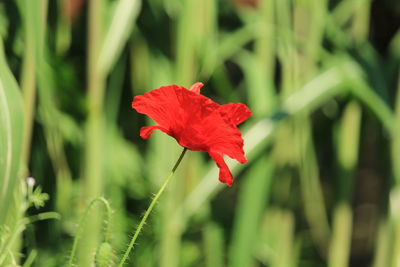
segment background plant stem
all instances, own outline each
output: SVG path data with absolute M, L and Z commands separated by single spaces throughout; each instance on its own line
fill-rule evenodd
M 105 85 L 105 78 L 103 73 L 99 72 L 97 62 L 102 39 L 103 27 L 103 0 L 97 1 L 89 1 L 89 7 L 88 26 L 89 32 L 87 62 L 87 72 L 88 76 L 87 87 L 87 103 L 88 113 L 86 129 L 85 165 L 83 170 L 84 178 L 82 190 L 85 194 L 85 199 L 91 199 L 103 195 L 104 190 L 103 159 L 102 155 L 104 154 L 103 145 L 104 121 L 103 105 Z M 94 207 L 92 211 L 92 216 L 91 225 L 85 227 L 85 235 L 78 249 L 78 266 L 91 266 L 93 259 L 93 253 L 100 241 L 101 221 L 98 207 Z

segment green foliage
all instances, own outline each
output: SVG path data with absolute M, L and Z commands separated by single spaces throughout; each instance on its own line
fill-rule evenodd
M 0 126 L 1 124 L 0 133 L 0 189 L 0 225 L 7 223 L 8 212 L 14 212 L 9 210 L 12 206 L 15 208 L 13 199 L 13 195 L 18 183 L 18 172 L 20 168 L 21 148 L 22 141 L 23 123 L 22 103 L 19 88 L 12 74 L 7 65 L 2 42 L 0 39 L 0 99 L 1 103 L 0 108 Z
M 396 25 L 399 15 L 399 1 L 343 0 L 219 0 L 108 0 L 78 1 L 19 0 L 0 2 L 0 185 L 0 266 L 59 266 L 69 262 L 70 266 L 116 266 L 153 195 L 162 185 L 181 149 L 169 136 L 157 132 L 145 142 L 138 135 L 140 127 L 151 123 L 130 109 L 133 96 L 167 84 L 180 84 L 187 87 L 198 80 L 205 83 L 202 93 L 221 103 L 245 102 L 253 112 L 252 118 L 241 127 L 248 163 L 241 165 L 231 159 L 227 162 L 237 179 L 233 187 L 229 189 L 217 181 L 218 168 L 201 152 L 189 151 L 144 228 L 125 266 L 206 266 L 271 267 L 314 266 L 344 267 L 349 266 L 398 266 L 400 262 L 400 187 L 400 33 Z M 59 219 L 38 224 L 43 219 Z

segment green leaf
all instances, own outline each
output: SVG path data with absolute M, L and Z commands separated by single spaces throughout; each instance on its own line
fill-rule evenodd
M 20 166 L 23 136 L 23 114 L 21 97 L 18 85 L 7 64 L 4 53 L 2 40 L 0 40 L 0 225 L 4 224 L 6 220 L 8 210 L 12 202 L 12 198 L 15 186 L 17 185 L 18 173 Z
M 243 181 L 239 195 L 239 200 L 234 225 L 233 235 L 230 250 L 230 266 L 234 267 L 247 266 L 252 266 L 253 262 L 252 257 L 259 232 L 262 212 L 264 209 L 269 198 L 274 168 L 274 163 L 268 155 L 263 155 L 250 169 Z
M 117 4 L 109 26 L 104 39 L 100 52 L 98 62 L 98 67 L 102 73 L 107 74 L 110 70 L 116 61 L 122 49 L 130 34 L 135 21 L 139 13 L 141 2 L 140 0 L 120 0 Z

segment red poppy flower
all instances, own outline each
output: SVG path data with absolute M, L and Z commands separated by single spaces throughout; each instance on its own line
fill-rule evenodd
M 200 95 L 200 90 L 203 84 L 199 82 L 187 89 L 181 86 L 175 85 L 161 87 L 139 96 L 135 96 L 131 106 L 138 112 L 147 115 L 158 124 L 153 126 L 142 127 L 140 131 L 140 136 L 144 139 L 149 138 L 154 130 L 158 129 L 175 138 L 180 145 L 191 150 L 208 152 L 210 156 L 216 163 L 220 170 L 219 175 L 219 180 L 231 186 L 233 182 L 233 178 L 231 173 L 223 158 L 223 154 L 235 159 L 242 164 L 247 161 L 244 154 L 243 147 L 243 140 L 237 126 L 251 116 L 252 113 L 246 105 L 239 103 L 232 103 L 224 105 L 220 105 L 205 96 Z

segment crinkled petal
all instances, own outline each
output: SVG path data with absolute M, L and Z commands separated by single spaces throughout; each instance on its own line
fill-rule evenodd
M 221 106 L 207 97 L 197 94 L 185 88 L 176 86 L 167 86 L 152 91 L 141 96 L 135 97 L 131 106 L 139 112 L 147 115 L 157 122 L 158 126 L 163 127 L 167 133 L 176 139 L 179 144 L 192 150 L 207 150 L 204 140 L 208 134 L 203 129 L 203 121 L 212 114 L 218 114 L 217 110 Z
M 156 125 L 152 126 L 141 127 L 140 132 L 140 134 L 141 138 L 146 139 L 147 139 L 151 136 L 155 129 L 156 130 L 160 130 L 170 135 L 170 132 L 166 128 Z
M 234 124 L 230 123 L 226 123 L 223 117 L 217 112 L 215 112 L 202 122 L 202 127 L 204 142 L 209 150 L 212 150 L 219 153 L 227 155 L 232 158 L 237 160 L 241 163 L 248 162 L 244 155 L 243 145 L 244 145 L 243 139 L 239 130 Z
M 252 114 L 252 113 L 249 108 L 245 105 L 241 103 L 230 103 L 225 105 L 221 105 L 219 109 L 220 112 L 222 117 L 228 122 L 230 122 L 234 124 L 234 125 L 238 125 L 248 119 Z
M 199 94 L 203 83 L 196 83 L 189 89 L 175 85 L 162 87 L 144 94 L 145 95 L 135 97 L 132 106 L 137 112 L 148 115 L 158 124 L 156 125 L 142 128 L 140 133 L 141 137 L 145 139 L 150 137 L 153 131 L 157 129 L 162 131 L 175 138 L 179 144 L 191 150 L 205 151 L 209 153 L 220 169 L 220 173 L 219 177 L 220 181 L 230 185 L 233 183 L 233 177 L 223 158 L 224 154 L 242 163 L 246 162 L 243 146 L 243 140 L 237 125 L 244 121 L 251 115 L 251 111 L 243 104 L 230 104 L 221 106 L 210 99 Z
M 208 152 L 213 161 L 215 161 L 219 169 L 219 179 L 222 183 L 226 183 L 228 186 L 232 186 L 233 182 L 233 177 L 228 167 L 223 158 L 223 155 L 219 153 L 217 153 L 213 151 L 210 151 Z
M 176 96 L 176 90 L 181 90 L 183 87 L 175 85 L 165 86 L 151 91 L 143 95 L 135 96 L 131 106 L 138 112 L 147 115 L 151 118 L 161 126 L 168 129 L 177 121 L 176 114 L 177 107 L 180 105 Z
M 195 93 L 183 87 L 175 85 L 168 86 L 161 87 L 139 96 L 135 97 L 132 103 L 132 107 L 138 112 L 147 115 L 154 120 L 157 124 L 166 129 L 175 137 L 179 140 L 179 135 L 185 131 L 190 132 L 191 128 L 188 126 L 198 123 L 206 116 L 213 112 L 221 106 L 210 99 L 204 96 Z M 199 90 L 200 84 L 195 87 Z

